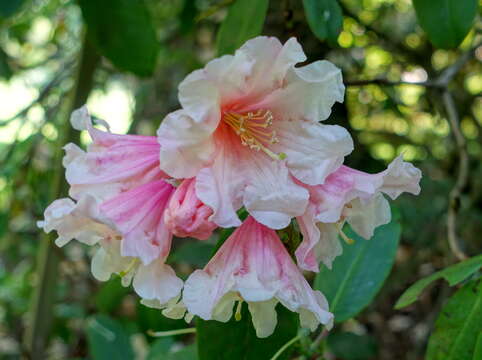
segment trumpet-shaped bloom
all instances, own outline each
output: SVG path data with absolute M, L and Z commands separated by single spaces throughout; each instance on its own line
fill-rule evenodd
M 303 215 L 297 218 L 304 239 L 296 251 L 296 257 L 301 268 L 312 271 L 318 271 L 318 263 L 321 261 L 330 268 L 334 258 L 342 253 L 342 249 L 338 239 L 339 234 L 344 235 L 341 230 L 344 222 L 348 222 L 355 232 L 366 239 L 371 239 L 376 227 L 390 222 L 391 218 L 390 206 L 383 194 L 388 195 L 391 199 L 395 199 L 404 192 L 416 195 L 420 192 L 419 182 L 421 178 L 421 171 L 411 164 L 404 161 L 401 155 L 389 164 L 386 170 L 376 174 L 369 174 L 343 166 L 328 176 L 324 184 L 312 187 L 307 186 L 310 192 L 310 203 Z
M 314 330 L 320 323 L 330 325 L 334 316 L 329 312 L 326 298 L 318 291 L 313 291 L 308 283 L 292 260 L 275 231 L 255 221 L 253 217 L 248 217 L 241 226 L 230 236 L 203 270 L 196 270 L 186 281 L 183 296 L 183 302 L 191 314 L 197 315 L 206 320 L 212 319 L 225 322 L 231 318 L 235 302 L 239 300 L 238 311 L 242 301 L 246 301 L 252 316 L 254 326 L 259 337 L 268 337 L 274 330 L 277 322 L 275 306 L 279 302 L 289 309 L 300 314 L 301 326 Z
M 126 286 L 133 277 L 134 290 L 146 300 L 155 300 L 163 304 L 178 296 L 182 288 L 182 281 L 176 277 L 172 269 L 164 263 L 171 247 L 172 233 L 164 223 L 164 212 L 175 189 L 166 179 L 166 175 L 159 169 L 159 145 L 154 137 L 123 135 L 117 135 L 95 129 L 85 108 L 81 108 L 72 114 L 71 122 L 78 130 L 87 129 L 93 140 L 87 152 L 72 144 L 66 145 L 66 155 L 63 162 L 66 169 L 66 176 L 70 186 L 70 194 L 76 202 L 70 199 L 60 199 L 53 202 L 45 211 L 45 220 L 38 223 L 48 232 L 56 230 L 59 236 L 56 242 L 60 247 L 74 238 L 89 245 L 97 244 L 101 245 L 92 262 L 92 273 L 100 280 L 108 280 L 113 272 L 122 275 Z
M 208 239 L 211 235 L 213 231 L 218 225 L 208 220 L 213 213 L 212 209 L 201 202 L 197 197 L 195 191 L 195 183 L 194 179 L 186 179 L 177 187 L 172 197 L 166 210 L 164 219 L 167 226 L 173 234 L 179 237 L 193 237 L 202 240 Z
M 276 38 L 258 37 L 247 42 L 233 55 L 227 55 L 209 62 L 204 69 L 192 72 L 179 86 L 179 99 L 183 109 L 170 113 L 162 123 L 158 131 L 161 169 L 171 176 L 177 178 L 195 178 L 196 194 L 201 201 L 213 209 L 210 220 L 223 228 L 242 224 L 235 212 L 243 205 L 256 220 L 272 228 L 279 229 L 288 225 L 292 217 L 302 215 L 308 203 L 309 192 L 294 179 L 312 185 L 322 184 L 328 175 L 341 165 L 345 156 L 352 151 L 353 145 L 351 138 L 344 128 L 332 125 L 323 125 L 318 122 L 329 117 L 333 103 L 343 101 L 344 89 L 340 70 L 328 61 L 318 61 L 302 67 L 294 67 L 297 63 L 305 61 L 306 57 L 297 41 L 292 38 L 283 45 Z

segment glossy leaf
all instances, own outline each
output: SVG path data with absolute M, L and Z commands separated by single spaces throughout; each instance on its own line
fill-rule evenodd
M 257 337 L 252 322 L 246 303 L 243 305 L 241 321 L 237 321 L 232 318 L 229 322 L 225 323 L 214 321 L 205 321 L 198 318 L 196 322 L 197 332 L 198 352 L 200 360 L 250 360 L 269 359 L 287 342 L 291 339 L 296 336 L 298 329 L 298 315 L 288 310 L 279 303 L 277 306 L 278 323 L 274 333 L 269 337 L 261 339 Z M 278 359 L 286 359 L 291 351 L 287 351 Z
M 371 302 L 380 289 L 389 274 L 394 262 L 400 236 L 400 226 L 395 220 L 388 224 L 377 228 L 372 239 L 366 240 L 360 237 L 347 227 L 345 233 L 356 241 L 351 246 L 343 242 L 343 254 L 335 259 L 332 271 L 322 266 L 315 280 L 315 289 L 320 290 L 327 298 L 330 305 L 330 310 L 334 313 L 336 322 L 344 321 L 356 315 Z
M 337 1 L 338 0 L 303 0 L 303 3 L 308 24 L 310 28 L 317 38 L 322 41 L 327 40 L 332 44 L 336 43 L 337 38 L 342 28 L 343 20 L 342 11 Z
M 129 337 L 122 326 L 119 322 L 105 315 L 95 315 L 87 320 L 87 326 L 86 330 L 90 356 L 94 360 L 103 360 L 107 359 L 112 360 L 129 360 L 134 358 L 134 354 L 129 339 Z
M 171 255 L 169 259 L 169 263 L 186 263 L 201 268 L 205 266 L 210 258 L 213 252 L 215 245 L 204 241 L 197 241 L 193 242 L 189 242 L 184 244 L 175 250 Z
M 419 280 L 416 282 L 405 291 L 396 303 L 395 308 L 399 309 L 409 305 L 416 301 L 424 289 L 433 282 L 439 279 L 443 278 L 448 282 L 451 287 L 461 282 L 482 268 L 482 254 L 448 267 L 429 276 Z
M 217 37 L 217 49 L 219 55 L 232 53 L 242 45 L 246 41 L 261 34 L 268 7 L 269 0 L 237 0 L 229 7 L 227 16 L 221 25 Z
M 108 313 L 116 310 L 123 300 L 125 295 L 131 291 L 128 287 L 122 286 L 120 277 L 114 276 L 108 281 L 102 284 L 100 288 L 95 295 L 94 299 L 97 309 L 102 312 Z
M 468 283 L 456 292 L 447 302 L 442 309 L 436 321 L 435 329 L 429 340 L 427 352 L 425 360 L 469 360 L 474 358 L 478 339 L 482 331 L 482 280 L 476 280 Z
M 117 67 L 121 70 L 129 71 L 141 76 L 151 75 L 155 69 L 159 47 L 155 31 L 148 8 L 143 0 L 134 1 L 126 0 L 105 0 L 101 1 L 89 0 L 79 0 L 79 4 L 82 10 L 83 16 L 87 25 L 90 38 L 97 47 L 100 53 L 107 58 Z
M 377 343 L 373 337 L 366 335 L 358 335 L 348 332 L 336 332 L 334 333 L 330 333 L 327 339 L 328 346 L 331 352 L 338 358 L 345 360 L 364 360 L 373 359 L 377 354 Z
M 455 48 L 460 44 L 468 33 L 471 27 L 476 14 L 478 0 L 442 0 L 438 1 L 430 0 L 413 0 L 413 4 L 415 9 L 418 21 L 421 26 L 434 46 L 441 48 Z

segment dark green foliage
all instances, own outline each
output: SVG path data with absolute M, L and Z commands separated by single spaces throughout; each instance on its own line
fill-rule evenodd
M 414 5 L 419 23 L 424 30 L 434 46 L 445 49 L 458 47 L 469 31 L 476 15 L 478 0 L 441 0 L 437 1 L 429 0 L 412 0 Z
M 473 355 L 478 346 L 479 337 L 482 332 L 482 282 L 480 279 L 466 284 L 451 297 L 442 309 L 436 322 L 434 331 L 429 341 L 426 357 L 426 360 L 465 360 L 478 359 Z
M 148 8 L 143 0 L 134 1 L 126 0 L 105 0 L 101 1 L 89 0 L 78 0 L 87 25 L 89 34 L 92 40 L 102 54 L 121 70 L 129 71 L 140 76 L 147 76 L 152 74 L 155 70 L 159 45 Z
M 377 228 L 371 240 L 364 240 L 350 229 L 345 233 L 356 241 L 351 246 L 343 242 L 343 254 L 335 259 L 332 271 L 323 266 L 316 278 L 314 287 L 322 292 L 327 298 L 330 305 L 330 310 L 334 313 L 336 322 L 342 322 L 356 315 L 371 302 L 381 288 L 393 265 L 400 236 L 401 228 L 399 222 L 393 221 L 388 224 Z
M 343 24 L 343 19 L 342 12 L 337 0 L 303 0 L 307 20 L 311 29 L 317 38 L 322 41 L 326 40 L 330 42 L 330 44 L 335 45 Z
M 334 332 L 329 335 L 327 339 L 327 343 L 330 350 L 332 352 L 339 358 L 345 360 L 366 360 L 375 358 L 377 354 L 377 343 L 373 337 L 366 335 L 357 335 L 353 333 L 345 332 Z
M 269 359 L 287 342 L 297 335 L 298 327 L 298 315 L 289 311 L 279 303 L 277 306 L 278 323 L 274 333 L 270 336 L 263 339 L 257 338 L 246 303 L 243 305 L 241 321 L 237 321 L 233 318 L 228 322 L 223 324 L 215 321 L 205 321 L 201 319 L 196 320 L 199 360 L 250 360 Z M 287 359 L 288 350 L 280 359 Z

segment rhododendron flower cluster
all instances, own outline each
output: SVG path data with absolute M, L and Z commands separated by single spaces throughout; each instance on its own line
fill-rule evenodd
M 390 221 L 390 208 L 384 194 L 394 199 L 404 192 L 418 194 L 421 172 L 398 156 L 383 172 L 371 175 L 343 166 L 344 159 L 353 149 L 353 142 L 347 130 L 337 125 L 324 125 L 319 122 L 328 118 L 334 103 L 343 101 L 344 89 L 340 70 L 328 61 L 318 61 L 298 68 L 294 65 L 307 60 L 300 45 L 293 37 L 283 45 L 275 38 L 259 37 L 249 41 L 235 53 L 211 61 L 205 67 L 190 74 L 179 86 L 179 100 L 182 108 L 166 116 L 158 130 L 157 136 L 113 135 L 107 123 L 101 122 L 106 131 L 94 127 L 85 107 L 73 112 L 71 121 L 76 130 L 88 130 L 93 142 L 85 152 L 74 144 L 66 144 L 64 162 L 70 197 L 54 201 L 45 211 L 45 219 L 38 224 L 48 232 L 54 230 L 58 233 L 57 245 L 62 246 L 73 239 L 98 248 L 92 260 L 92 273 L 99 280 L 106 281 L 114 274 L 120 275 L 125 286 L 131 283 L 145 305 L 162 309 L 165 316 L 190 320 L 193 316 L 225 322 L 240 315 L 241 303 L 247 303 L 257 335 L 263 338 L 273 333 L 277 322 L 275 307 L 278 303 L 299 314 L 301 326 L 314 330 L 320 323 L 330 327 L 333 321 L 327 301 L 321 292 L 313 290 L 303 275 L 302 270 L 318 272 L 320 261 L 330 268 L 334 258 L 342 253 L 339 236 L 350 242 L 341 229 L 346 222 L 366 240 L 372 236 L 375 228 Z M 166 262 L 174 238 L 183 236 L 206 241 L 217 227 L 237 227 L 204 268 L 195 270 L 184 283 Z M 303 239 L 293 255 L 288 252 L 276 231 L 287 227 L 293 221 L 297 221 Z M 238 215 L 242 207 L 250 214 L 242 223 Z

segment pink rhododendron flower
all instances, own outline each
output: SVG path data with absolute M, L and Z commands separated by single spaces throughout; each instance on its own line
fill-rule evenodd
M 170 113 L 162 123 L 158 131 L 161 169 L 174 178 L 195 178 L 196 196 L 213 210 L 210 220 L 220 226 L 225 227 L 237 226 L 241 224 L 236 212 L 243 204 L 250 214 L 260 222 L 272 228 L 279 229 L 288 225 L 292 217 L 302 215 L 308 203 L 309 192 L 294 179 L 310 185 L 322 184 L 328 175 L 341 165 L 345 156 L 352 151 L 353 143 L 347 131 L 340 126 L 319 124 L 328 117 L 333 103 L 343 101 L 344 89 L 340 70 L 328 61 L 318 61 L 302 67 L 294 67 L 297 63 L 305 61 L 306 57 L 297 41 L 293 37 L 283 45 L 275 38 L 259 37 L 246 42 L 234 55 L 227 55 L 209 62 L 204 69 L 194 71 L 179 85 L 179 99 L 183 109 Z
M 92 263 L 92 270 L 95 277 L 101 280 L 108 280 L 113 272 L 124 276 L 126 286 L 133 277 L 133 286 L 137 293 L 145 299 L 165 303 L 179 295 L 182 288 L 182 282 L 170 267 L 164 263 L 170 249 L 172 234 L 163 221 L 164 211 L 175 189 L 166 179 L 166 175 L 159 168 L 159 145 L 154 137 L 125 135 L 116 135 L 93 128 L 86 108 L 81 108 L 72 114 L 71 122 L 78 130 L 87 129 L 93 140 L 86 153 L 72 143 L 67 145 L 64 160 L 67 180 L 71 186 L 69 193 L 76 202 L 70 199 L 60 199 L 53 202 L 45 211 L 45 220 L 38 223 L 47 231 L 57 230 L 59 237 L 56 242 L 61 246 L 74 238 L 89 245 L 100 244 L 100 248 L 94 257 Z
M 369 174 L 343 166 L 328 176 L 324 184 L 316 186 L 307 186 L 310 192 L 310 202 L 304 214 L 297 218 L 303 237 L 303 241 L 295 252 L 300 267 L 305 270 L 318 271 L 318 264 L 321 260 L 330 269 L 334 258 L 342 253 L 342 248 L 338 239 L 339 234 L 344 235 L 341 230 L 344 222 L 348 222 L 354 231 L 366 239 L 371 239 L 376 227 L 390 222 L 391 218 L 390 206 L 383 193 L 395 200 L 403 191 L 417 195 L 420 191 L 419 182 L 421 178 L 421 171 L 411 164 L 403 161 L 401 155 L 391 162 L 386 170 L 376 174 Z
M 275 306 L 279 302 L 289 309 L 300 314 L 301 326 L 314 330 L 320 323 L 330 325 L 334 316 L 329 312 L 326 298 L 318 291 L 313 291 L 291 258 L 275 231 L 255 221 L 254 217 L 248 217 L 244 222 L 225 242 L 203 270 L 196 270 L 186 281 L 183 296 L 183 301 L 189 312 L 206 320 L 212 319 L 225 322 L 232 317 L 234 303 L 238 301 L 238 313 L 242 300 L 247 302 L 258 337 L 266 337 L 273 333 L 277 322 Z
M 217 225 L 207 219 L 213 214 L 213 210 L 201 202 L 197 197 L 195 191 L 195 183 L 194 179 L 186 179 L 178 186 L 170 200 L 166 210 L 164 219 L 167 226 L 173 234 L 179 237 L 193 237 L 202 240 L 208 239 Z

